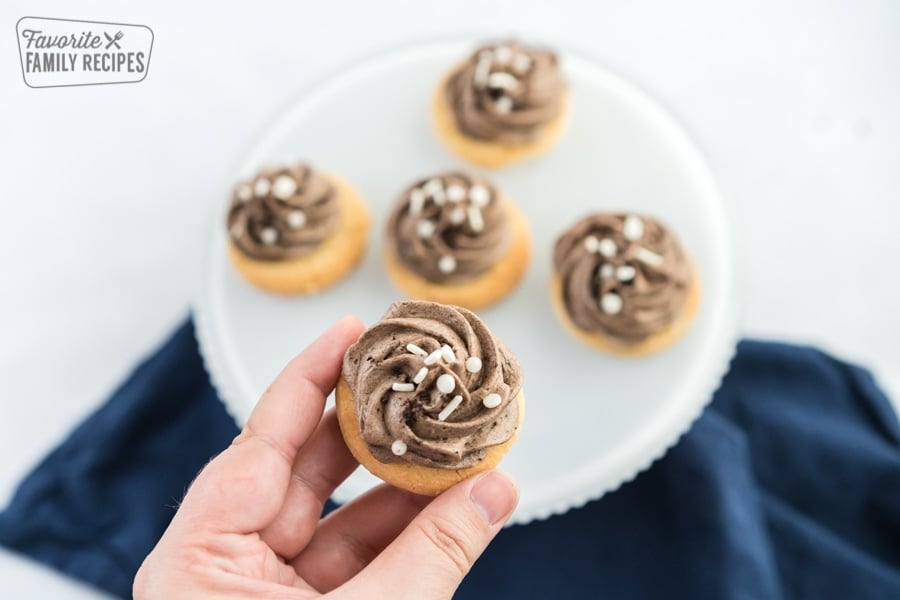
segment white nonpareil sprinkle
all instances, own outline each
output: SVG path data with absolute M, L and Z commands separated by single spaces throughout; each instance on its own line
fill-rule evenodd
M 426 196 L 424 191 L 419 188 L 413 188 L 409 194 L 410 204 L 410 213 L 414 215 L 420 214 L 424 206 Z
M 608 263 L 604 263 L 598 270 L 600 278 L 607 279 L 611 277 L 615 274 L 615 268 L 612 264 Z
M 625 219 L 623 225 L 623 235 L 627 241 L 636 241 L 642 238 L 644 233 L 644 228 L 643 221 L 638 217 L 634 215 L 628 215 Z
M 482 368 L 482 361 L 479 357 L 471 356 L 465 361 L 465 366 L 468 372 L 475 373 L 479 372 Z
M 518 53 L 513 60 L 512 66 L 514 71 L 518 74 L 524 74 L 530 69 L 532 62 L 530 57 L 526 54 L 522 53 Z
M 455 258 L 451 256 L 447 255 L 440 258 L 438 262 L 438 268 L 442 273 L 447 274 L 453 273 L 456 269 L 457 265 Z
M 495 89 L 499 89 L 507 91 L 515 88 L 519 84 L 518 80 L 514 75 L 504 72 L 494 72 L 489 75 L 488 80 L 488 86 Z
M 424 359 L 424 364 L 429 366 L 437 362 L 441 358 L 442 354 L 440 349 L 434 351 L 430 354 Z
M 495 102 L 495 107 L 498 112 L 502 114 L 508 114 L 513 111 L 514 103 L 511 97 L 505 96 L 500 96 Z
M 427 375 L 428 371 L 428 367 L 422 367 L 417 373 L 413 379 L 414 384 L 418 385 L 424 380 Z
M 444 394 L 449 394 L 454 391 L 456 386 L 456 382 L 453 376 L 448 373 L 444 373 L 438 377 L 436 384 L 437 390 Z
M 445 344 L 441 346 L 441 350 L 442 356 L 444 360 L 450 363 L 456 363 L 456 356 L 452 349 L 449 345 Z
M 275 197 L 282 200 L 286 200 L 292 197 L 296 192 L 298 187 L 296 181 L 290 176 L 285 174 L 277 177 L 274 181 L 272 187 L 272 192 Z
M 492 393 L 485 396 L 482 402 L 485 407 L 490 409 L 495 408 L 500 405 L 502 399 L 500 395 L 496 393 Z
M 484 207 L 490 202 L 490 193 L 486 186 L 479 184 L 475 184 L 470 187 L 468 192 L 470 201 L 476 206 L 480 207 Z
M 298 229 L 303 227 L 307 222 L 307 218 L 305 214 L 302 210 L 298 209 L 292 211 L 288 214 L 287 221 L 290 227 L 294 229 Z
M 450 212 L 449 219 L 452 224 L 457 225 L 461 224 L 465 221 L 466 215 L 465 210 L 461 207 L 457 206 Z
M 404 383 L 396 382 L 392 384 L 392 390 L 399 392 L 409 392 L 413 391 L 415 387 L 413 383 Z
M 618 251 L 618 249 L 615 243 L 611 238 L 605 238 L 599 241 L 598 250 L 601 255 L 607 258 L 610 258 L 616 255 Z
M 414 344 L 410 343 L 406 345 L 406 350 L 409 352 L 424 357 L 429 355 L 424 349 Z
M 425 239 L 430 238 L 434 234 L 435 228 L 435 224 L 431 221 L 423 220 L 418 222 L 416 227 L 419 237 Z
M 431 195 L 434 202 L 439 206 L 443 206 L 446 201 L 446 194 L 443 188 L 435 189 Z
M 587 251 L 591 253 L 596 253 L 599 249 L 599 241 L 594 235 L 589 235 L 584 238 L 584 246 Z
M 466 198 L 466 191 L 464 187 L 457 184 L 453 184 L 447 187 L 446 192 L 447 199 L 452 202 L 460 202 Z
M 438 420 L 443 422 L 457 409 L 462 402 L 463 398 L 462 395 L 456 395 L 445 407 L 438 415 Z
M 265 227 L 260 233 L 260 238 L 263 244 L 268 245 L 272 245 L 276 243 L 278 239 L 278 232 L 275 228 L 271 227 Z
M 499 65 L 503 65 L 508 64 L 513 57 L 513 52 L 511 48 L 504 45 L 499 45 L 494 50 L 494 58 L 495 62 Z
M 477 206 L 471 205 L 468 208 L 468 215 L 469 223 L 473 231 L 480 232 L 484 230 L 484 220 L 480 209 Z
M 623 302 L 621 297 L 617 294 L 611 292 L 604 294 L 601 298 L 600 305 L 603 312 L 610 315 L 618 314 L 622 309 Z
M 437 177 L 434 177 L 425 182 L 421 187 L 425 194 L 433 196 L 435 192 L 439 190 L 443 192 L 443 183 L 441 179 Z
M 258 197 L 264 197 L 269 193 L 270 189 L 270 183 L 268 179 L 264 177 L 260 177 L 255 183 L 254 188 L 255 195 Z
M 479 60 L 476 65 L 475 71 L 473 77 L 473 81 L 476 87 L 480 89 L 486 87 L 491 67 L 491 57 L 490 53 L 482 53 Z
M 643 247 L 638 247 L 635 251 L 636 258 L 649 265 L 654 266 L 661 266 L 664 261 L 663 257 Z
M 393 441 L 391 448 L 392 453 L 397 456 L 403 456 L 407 451 L 407 444 L 401 440 L 398 439 Z
M 253 192 L 250 186 L 246 184 L 242 184 L 242 185 L 238 187 L 236 194 L 238 198 L 242 201 L 246 202 L 252 198 Z
M 628 282 L 633 280 L 636 275 L 636 271 L 634 267 L 630 265 L 621 265 L 616 270 L 616 277 L 619 281 L 624 282 Z

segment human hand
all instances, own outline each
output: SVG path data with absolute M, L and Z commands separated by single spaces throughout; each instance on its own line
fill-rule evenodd
M 355 318 L 348 317 L 341 320 L 286 366 L 257 404 L 245 427 L 229 448 L 208 464 L 194 481 L 163 537 L 141 566 L 134 583 L 134 597 L 139 600 L 191 598 L 319 598 L 377 598 L 431 600 L 450 598 L 471 566 L 508 519 L 518 500 L 518 487 L 509 476 L 493 470 L 460 483 L 434 499 L 414 495 L 383 484 L 319 520 L 325 500 L 358 464 L 345 446 L 333 410 L 322 416 L 325 399 L 336 383 L 345 351 L 359 336 L 364 326 Z

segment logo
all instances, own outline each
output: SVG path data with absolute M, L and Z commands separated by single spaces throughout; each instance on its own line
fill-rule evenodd
M 22 17 L 16 25 L 23 79 L 28 86 L 35 88 L 141 82 L 147 75 L 154 36 L 150 28 L 142 25 L 34 17 Z

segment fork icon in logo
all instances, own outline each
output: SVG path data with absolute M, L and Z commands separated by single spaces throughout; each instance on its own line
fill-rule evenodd
M 116 33 L 114 37 L 105 32 L 104 31 L 104 35 L 108 41 L 105 49 L 110 49 L 114 44 L 117 49 L 121 49 L 121 47 L 117 42 L 124 37 L 124 33 L 121 30 Z

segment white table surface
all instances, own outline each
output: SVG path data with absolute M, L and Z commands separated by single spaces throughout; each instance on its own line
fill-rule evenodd
M 894 398 L 900 398 L 900 287 L 896 276 L 900 217 L 900 3 L 891 1 L 722 3 L 586 2 L 377 1 L 280 2 L 70 2 L 55 0 L 34 4 L 0 3 L 0 153 L 4 190 L 0 198 L 0 393 L 6 413 L 0 424 L 0 506 L 6 503 L 20 477 L 92 409 L 97 406 L 137 360 L 164 338 L 187 313 L 201 263 L 211 206 L 224 201 L 216 193 L 256 133 L 299 91 L 339 67 L 387 46 L 457 33 L 520 34 L 577 47 L 650 90 L 682 120 L 708 156 L 732 211 L 738 246 L 744 334 L 816 344 L 871 367 Z M 156 34 L 148 78 L 139 84 L 63 89 L 29 89 L 22 81 L 14 37 L 14 22 L 26 15 L 147 24 Z M 10 598 L 97 598 L 98 594 L 0 550 L 0 577 Z

